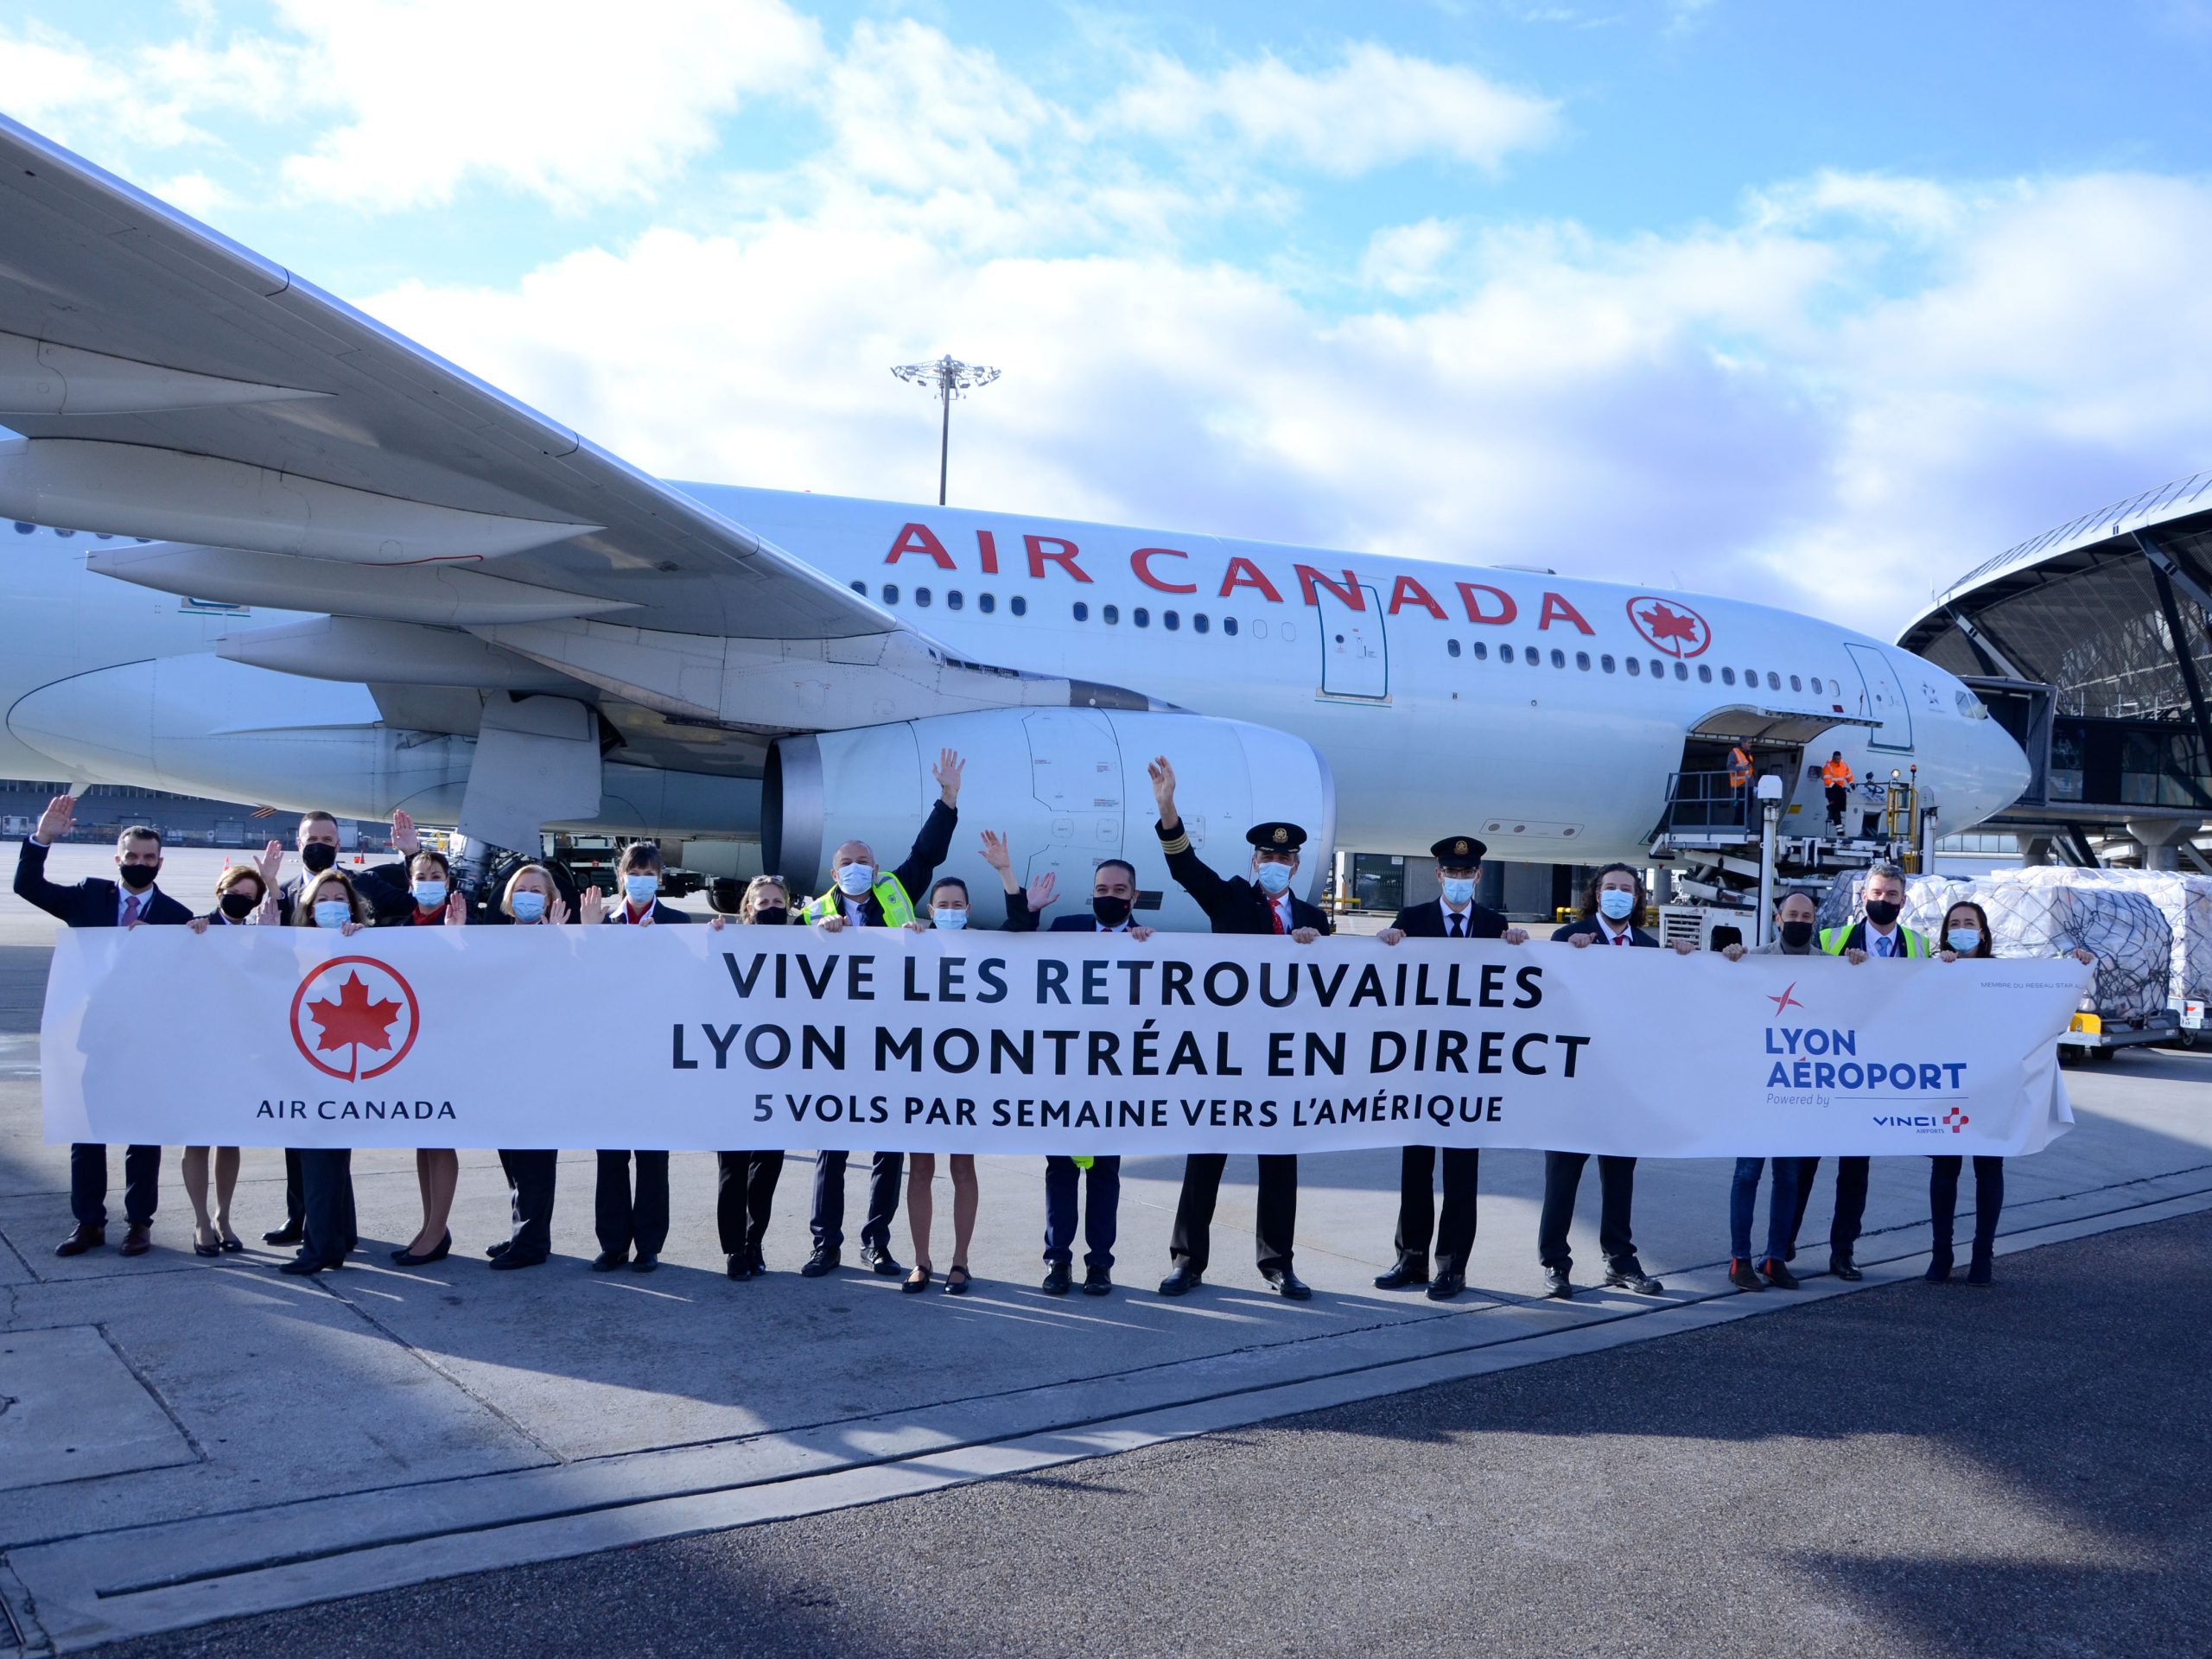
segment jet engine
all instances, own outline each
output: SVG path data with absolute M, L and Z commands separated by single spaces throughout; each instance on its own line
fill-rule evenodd
M 770 750 L 762 803 L 765 865 L 810 893 L 824 891 L 835 849 L 848 839 L 867 842 L 887 870 L 904 860 L 939 788 L 931 773 L 944 748 L 957 749 L 966 763 L 951 854 L 940 871 L 967 881 L 981 925 L 1001 920 L 1001 884 L 980 855 L 980 830 L 989 828 L 1008 836 L 1016 878 L 1026 884 L 1049 871 L 1057 878 L 1058 900 L 1045 917 L 1086 913 L 1095 865 L 1109 857 L 1126 858 L 1137 870 L 1140 921 L 1192 931 L 1205 928 L 1205 917 L 1168 876 L 1154 830 L 1156 813 L 1147 763 L 1165 754 L 1177 772 L 1179 811 L 1198 854 L 1224 876 L 1243 872 L 1250 855 L 1244 834 L 1254 822 L 1289 819 L 1309 831 L 1296 890 L 1311 899 L 1324 888 L 1336 826 L 1333 784 L 1325 760 L 1304 741 L 1261 726 L 1180 713 L 1057 709 L 991 710 L 780 739 Z

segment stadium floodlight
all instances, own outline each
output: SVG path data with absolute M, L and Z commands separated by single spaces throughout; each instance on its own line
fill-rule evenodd
M 945 505 L 949 440 L 950 402 L 998 378 L 1001 372 L 999 368 L 962 362 L 946 354 L 936 361 L 896 365 L 890 371 L 899 379 L 935 392 L 940 398 L 942 410 L 941 428 L 939 505 Z

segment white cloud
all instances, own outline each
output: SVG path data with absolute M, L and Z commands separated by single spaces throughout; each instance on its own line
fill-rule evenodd
M 1376 289 L 1400 298 L 1431 292 L 1446 283 L 1448 278 L 1439 268 L 1462 246 L 1462 227 L 1432 217 L 1412 224 L 1384 227 L 1372 234 L 1360 261 L 1356 278 L 1363 288 Z
M 1255 155 L 1345 178 L 1425 156 L 1496 171 L 1509 153 L 1547 142 L 1557 130 L 1556 103 L 1502 86 L 1471 68 L 1402 55 L 1375 43 L 1351 45 L 1338 66 L 1317 73 L 1300 73 L 1270 54 L 1206 76 L 1173 59 L 1154 56 L 1143 77 L 1116 95 L 1104 114 L 1105 123 L 1172 140 L 1191 141 L 1224 131 Z

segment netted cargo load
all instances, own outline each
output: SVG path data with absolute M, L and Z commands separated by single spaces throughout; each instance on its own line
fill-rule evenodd
M 2159 907 L 2145 895 L 2118 886 L 2082 881 L 2082 871 L 2040 868 L 2007 872 L 1965 885 L 1952 899 L 1978 901 L 1990 918 L 1994 953 L 2002 957 L 2053 957 L 2083 946 L 2098 959 L 2086 1006 L 2109 1020 L 2139 1022 L 2167 1008 L 2174 935 Z
M 1928 937 L 1932 945 L 1948 906 L 1968 884 L 1958 879 L 1936 875 L 1916 875 L 1906 877 L 1906 902 L 1900 918 L 1903 925 Z M 1847 925 L 1861 918 L 1861 900 L 1866 878 L 1864 871 L 1854 871 L 1838 877 L 1824 893 L 1818 908 L 1818 925 L 1822 930 Z
M 2171 998 L 2204 1000 L 2212 993 L 2212 877 L 2175 872 L 2044 867 L 2027 867 L 1992 878 L 2024 886 L 2069 885 L 2115 888 L 2139 893 L 2157 905 L 2172 932 L 2169 994 Z

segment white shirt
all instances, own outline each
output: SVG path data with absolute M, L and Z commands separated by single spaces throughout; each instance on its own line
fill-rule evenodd
M 1287 889 L 1283 894 L 1269 897 L 1269 901 L 1280 920 L 1281 931 L 1286 934 L 1291 932 L 1296 925 L 1293 916 L 1291 895 Z
M 1870 920 L 1866 929 L 1867 948 L 1871 956 L 1885 958 L 1904 955 L 1902 937 L 1895 925 L 1886 932 L 1877 930 Z
M 1603 933 L 1604 943 L 1609 946 L 1619 947 L 1632 944 L 1633 921 L 1626 921 L 1618 925 L 1601 914 L 1598 918 Z
M 610 922 L 631 925 L 642 925 L 645 918 L 652 913 L 652 905 L 649 904 L 640 916 L 633 918 L 630 913 L 627 898 L 606 918 Z
M 1471 938 L 1471 905 L 1455 910 L 1448 902 L 1440 899 L 1439 903 L 1442 911 L 1446 938 L 1454 937 L 1454 922 L 1458 924 L 1457 938 Z

